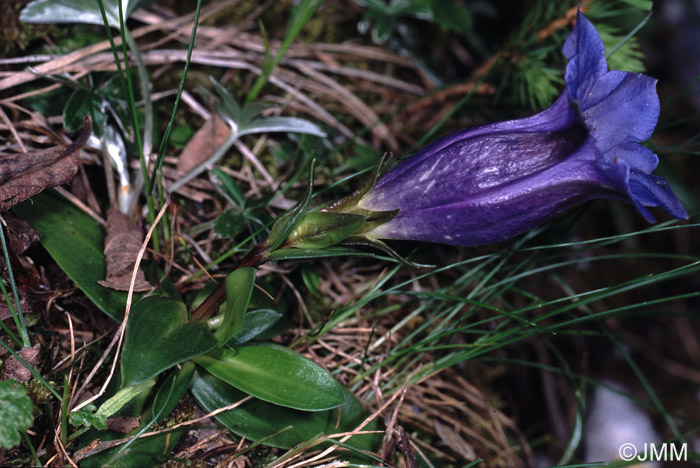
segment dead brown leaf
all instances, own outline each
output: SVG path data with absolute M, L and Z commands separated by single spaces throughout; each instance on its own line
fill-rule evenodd
M 28 300 L 27 295 L 22 289 L 18 290 L 20 301 L 20 306 L 23 314 L 32 313 L 32 308 L 30 303 Z M 0 320 L 4 320 L 12 317 L 12 313 L 7 303 L 4 299 L 0 299 Z M 13 308 L 15 305 L 14 298 L 11 292 L 8 292 L 10 298 L 13 304 Z
M 119 416 L 113 418 L 107 419 L 106 424 L 109 430 L 115 431 L 120 433 L 127 434 L 140 425 L 140 416 L 135 417 L 125 416 Z
M 0 155 L 0 212 L 5 211 L 16 204 L 29 198 L 45 189 L 70 182 L 78 171 L 78 151 L 86 142 L 91 132 L 92 124 L 90 117 L 86 117 L 83 121 L 83 127 L 76 139 L 71 144 L 52 147 L 47 149 L 23 153 Z
M 19 255 L 23 253 L 33 244 L 38 241 L 40 237 L 39 234 L 28 222 L 13 216 L 4 216 L 5 225 L 7 229 L 8 237 L 8 246 L 10 251 L 16 255 Z
M 446 425 L 442 424 L 436 420 L 434 424 L 436 431 L 442 442 L 463 457 L 465 460 L 472 461 L 477 458 L 476 454 L 472 446 L 453 429 Z
M 217 149 L 221 147 L 231 132 L 229 127 L 217 113 L 212 113 L 212 115 L 196 133 L 190 140 L 182 151 L 178 160 L 177 169 L 183 173 L 187 172 L 201 164 L 214 154 Z
M 30 380 L 32 376 L 30 370 L 12 355 L 7 360 L 0 380 L 13 379 L 21 383 L 24 383 Z M 24 348 L 18 351 L 18 355 L 27 362 L 29 366 L 33 367 L 36 363 L 39 352 L 40 343 L 36 343 L 33 347 Z
M 97 282 L 104 287 L 128 292 L 134 267 L 143 239 L 142 232 L 136 224 L 126 215 L 115 209 L 108 211 L 106 226 L 107 233 L 104 250 L 107 267 L 106 279 Z M 134 291 L 144 291 L 153 288 L 146 280 L 143 272 L 139 269 L 135 280 Z

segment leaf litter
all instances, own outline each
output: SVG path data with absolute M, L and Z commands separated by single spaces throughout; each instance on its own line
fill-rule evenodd
M 106 228 L 107 233 L 105 241 L 104 252 L 107 266 L 106 279 L 97 282 L 105 287 L 121 291 L 129 291 L 133 269 L 143 242 L 143 235 L 141 230 L 131 218 L 118 210 L 112 208 L 108 213 Z M 144 272 L 139 268 L 135 280 L 134 291 L 141 292 L 154 288 L 145 278 Z
M 221 147 L 228 137 L 231 131 L 229 127 L 215 111 L 196 132 L 183 149 L 177 163 L 177 170 L 184 174 L 203 163 L 213 155 L 217 149 Z
M 90 135 L 92 128 L 91 118 L 87 117 L 83 121 L 83 126 L 75 140 L 71 144 L 58 146 L 42 150 L 7 155 L 0 155 L 0 212 L 6 211 L 13 206 L 39 193 L 47 188 L 69 183 L 77 173 L 79 166 L 79 150 L 86 142 Z

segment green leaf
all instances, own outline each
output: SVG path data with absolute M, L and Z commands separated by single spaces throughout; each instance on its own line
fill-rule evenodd
M 283 430 L 283 432 L 265 441 L 266 445 L 282 448 L 289 448 L 308 440 L 321 433 L 328 434 L 353 430 L 369 415 L 349 391 L 342 387 L 345 403 L 341 408 L 333 410 L 314 412 L 300 411 L 275 405 L 254 399 L 234 409 L 215 415 L 216 419 L 235 434 L 256 441 Z M 246 394 L 209 374 L 197 371 L 191 386 L 192 393 L 199 404 L 208 412 L 234 403 L 244 398 Z M 365 450 L 375 450 L 381 441 L 381 434 L 355 436 L 348 441 L 348 445 Z M 377 424 L 373 420 L 363 430 L 377 430 Z
M 127 386 L 119 390 L 118 392 L 103 403 L 95 414 L 95 416 L 105 420 L 114 415 L 134 399 L 145 394 L 150 391 L 155 384 L 155 380 L 151 379 L 136 385 Z
M 277 323 L 282 316 L 279 312 L 271 309 L 260 309 L 258 310 L 253 310 L 247 313 L 242 327 L 226 344 L 229 346 L 239 345 L 252 340 L 267 331 Z
M 27 5 L 20 14 L 20 21 L 31 23 L 82 23 L 102 26 L 104 23 L 99 8 L 97 0 L 35 0 Z M 120 28 L 118 0 L 103 0 L 107 18 L 110 25 L 115 28 Z M 136 8 L 140 0 L 122 0 L 122 6 L 125 12 L 125 19 Z
M 244 215 L 234 208 L 232 208 L 223 212 L 216 220 L 214 224 L 214 228 L 216 233 L 223 237 L 229 238 L 233 238 L 241 232 L 245 226 L 245 219 Z
M 368 217 L 363 215 L 331 212 L 313 212 L 307 214 L 289 235 L 286 243 L 293 247 L 312 250 L 325 248 L 336 244 L 354 234 L 364 224 Z
M 149 421 L 155 419 L 155 423 L 157 424 L 163 421 L 177 405 L 188 389 L 193 377 L 195 366 L 193 362 L 189 361 L 183 363 L 179 370 L 174 369 L 159 387 L 149 411 L 145 412 Z
M 138 468 L 159 466 L 166 461 L 185 430 L 184 428 L 166 433 L 137 439 L 126 450 L 120 451 L 123 447 L 119 446 L 97 453 L 80 461 L 80 468 L 101 468 L 107 466 L 111 468 Z M 92 438 L 104 441 L 124 438 L 124 434 L 111 431 L 95 432 Z
M 239 129 L 239 136 L 256 133 L 281 132 L 308 134 L 320 137 L 325 137 L 326 133 L 317 125 L 307 120 L 293 117 L 269 117 L 256 119 L 246 124 Z
M 107 428 L 106 422 L 107 416 L 97 414 L 95 405 L 90 404 L 77 411 L 73 411 L 69 413 L 69 420 L 71 425 L 76 426 L 80 426 L 93 427 L 99 430 L 106 430 Z
M 121 365 L 123 386 L 134 385 L 154 377 L 163 371 L 179 363 L 205 353 L 216 347 L 217 342 L 204 322 L 188 322 L 188 314 L 185 304 L 173 299 L 151 296 L 140 301 L 133 306 L 126 331 Z
M 240 117 L 237 122 L 239 125 L 239 130 L 245 128 L 264 110 L 268 107 L 265 104 L 252 102 L 250 103 L 246 103 L 241 109 Z
M 195 358 L 195 362 L 225 382 L 262 400 L 278 405 L 305 411 L 319 411 L 334 408 L 344 404 L 345 400 L 341 385 L 326 371 L 312 361 L 285 347 L 269 344 L 264 345 L 247 345 L 237 348 L 233 351 L 223 351 Z
M 228 341 L 242 328 L 244 318 L 251 296 L 254 285 L 256 269 L 248 267 L 235 270 L 227 276 L 225 282 L 227 299 L 223 306 L 224 310 L 223 324 L 214 332 L 214 337 L 219 341 L 219 346 L 223 346 Z
M 219 83 L 216 79 L 210 76 L 209 79 L 213 86 L 215 94 L 218 98 L 217 106 L 217 111 L 229 126 L 231 121 L 237 125 L 241 122 L 241 108 L 235 99 L 224 86 Z
M 397 22 L 395 17 L 388 15 L 376 15 L 376 23 L 374 24 L 374 28 L 372 32 L 372 37 L 375 42 L 380 44 L 386 42 L 391 36 L 397 26 Z
M 212 181 L 217 189 L 218 189 L 235 205 L 242 209 L 246 203 L 245 195 L 236 182 L 232 177 L 220 169 L 216 167 L 209 172 L 214 176 Z
M 29 429 L 33 423 L 33 404 L 27 393 L 25 388 L 18 382 L 14 380 L 0 381 L 0 446 L 9 449 L 15 446 L 21 442 L 21 438 L 20 434 Z
M 13 207 L 13 212 L 30 223 L 41 235 L 41 243 L 58 265 L 95 304 L 99 308 L 109 316 L 118 321 L 122 320 L 126 302 L 126 293 L 102 287 L 96 282 L 105 277 L 106 266 L 103 252 L 104 232 L 101 226 L 93 219 L 56 194 L 43 192 L 28 200 Z
M 473 27 L 473 17 L 470 11 L 463 5 L 454 1 L 448 1 L 441 0 L 432 2 L 433 14 L 434 21 L 442 28 L 446 30 L 452 30 L 458 32 L 464 31 Z
M 71 95 L 66 103 L 63 112 L 63 120 L 65 128 L 70 132 L 77 132 L 82 126 L 83 118 L 89 115 L 93 121 L 93 131 L 98 136 L 104 135 L 104 125 L 106 118 L 105 113 L 101 111 L 101 99 L 93 93 L 83 89 L 77 89 Z

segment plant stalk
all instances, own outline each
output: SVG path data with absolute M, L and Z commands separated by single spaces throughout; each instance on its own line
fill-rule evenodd
M 192 319 L 206 320 L 213 315 L 226 300 L 226 295 L 225 282 L 221 281 L 216 287 L 202 303 L 194 311 L 192 315 Z M 268 251 L 268 246 L 266 240 L 254 247 L 231 271 L 246 267 L 257 267 L 268 261 L 267 255 Z

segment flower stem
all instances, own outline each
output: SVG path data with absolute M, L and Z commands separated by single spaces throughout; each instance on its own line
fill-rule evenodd
M 208 319 L 211 315 L 217 311 L 219 307 L 226 299 L 226 295 L 225 282 L 220 282 L 204 301 L 194 311 L 192 315 L 192 319 L 204 320 Z M 268 261 L 268 245 L 265 240 L 248 252 L 248 253 L 231 271 L 246 267 L 257 267 Z

